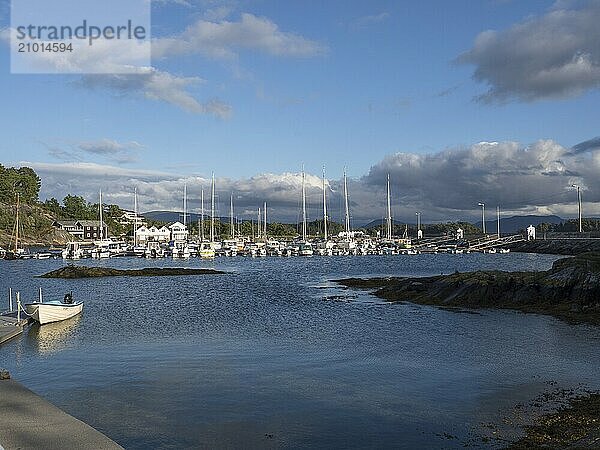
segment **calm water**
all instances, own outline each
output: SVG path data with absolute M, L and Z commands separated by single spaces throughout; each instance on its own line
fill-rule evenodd
M 229 274 L 192 277 L 114 278 L 80 280 L 45 280 L 32 277 L 63 265 L 63 260 L 0 262 L 0 291 L 4 300 L 9 286 L 20 290 L 24 299 L 34 299 L 40 285 L 48 298 L 60 298 L 69 289 L 86 302 L 83 316 L 63 323 L 31 328 L 22 336 L 0 347 L 0 365 L 9 369 L 13 376 L 63 409 L 107 434 L 126 448 L 336 448 L 458 448 L 482 422 L 496 421 L 517 403 L 530 400 L 554 381 L 565 388 L 581 384 L 598 389 L 600 329 L 585 325 L 571 326 L 549 317 L 499 311 L 464 314 L 428 307 L 387 304 L 364 293 L 339 289 L 327 280 L 350 276 L 399 275 L 426 275 L 478 269 L 546 270 L 556 257 L 524 254 L 494 255 L 475 254 L 315 258 L 219 259 L 213 262 L 121 259 L 81 264 L 120 267 L 171 266 L 212 267 L 225 270 Z M 452 440 L 438 436 L 444 431 L 458 437 Z M 341 295 L 343 302 L 324 299 Z

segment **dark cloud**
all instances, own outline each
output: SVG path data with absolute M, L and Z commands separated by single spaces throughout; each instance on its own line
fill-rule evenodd
M 524 213 L 574 215 L 576 207 L 572 184 L 582 185 L 587 214 L 598 214 L 600 209 L 593 211 L 594 203 L 600 203 L 600 150 L 590 150 L 584 154 L 572 154 L 571 150 L 547 139 L 525 147 L 513 142 L 484 142 L 467 147 L 426 154 L 400 153 L 390 155 L 371 167 L 364 177 L 348 180 L 351 216 L 354 227 L 386 215 L 386 178 L 390 173 L 393 213 L 396 220 L 413 223 L 416 211 L 420 211 L 424 221 L 475 220 L 479 213 L 478 202 L 484 202 L 492 208 L 499 205 L 505 213 Z M 207 207 L 210 188 L 210 176 L 178 176 L 164 172 L 127 169 L 120 167 L 79 162 L 54 164 L 24 163 L 38 171 L 43 181 L 42 196 L 61 198 L 71 192 L 93 200 L 101 188 L 109 202 L 131 207 L 133 187 L 137 187 L 142 210 L 181 210 L 183 190 L 187 184 L 189 210 L 199 211 L 201 194 L 203 188 Z M 255 217 L 257 208 L 267 201 L 272 220 L 295 221 L 300 218 L 301 177 L 300 173 L 265 173 L 248 178 L 234 179 L 216 176 L 218 215 L 229 215 L 229 196 L 234 194 L 236 215 L 247 218 Z M 329 168 L 327 186 L 329 215 L 333 220 L 342 221 L 344 212 L 342 173 Z M 307 174 L 308 217 L 312 220 L 322 216 L 322 181 L 319 175 Z
M 585 158 L 575 158 L 569 150 L 552 141 L 539 141 L 525 148 L 514 142 L 491 143 L 483 142 L 467 148 L 451 150 L 430 154 L 399 153 L 388 157 L 372 167 L 369 173 L 363 180 L 366 185 L 383 187 L 386 176 L 390 173 L 398 204 L 424 208 L 430 211 L 456 217 L 463 212 L 472 211 L 480 201 L 512 210 L 554 208 L 572 204 L 572 194 L 569 188 L 574 182 L 586 188 L 586 201 L 600 202 L 600 184 L 597 180 L 597 171 L 600 167 L 600 152 L 592 152 Z
M 489 86 L 489 91 L 477 98 L 484 102 L 503 102 L 513 99 L 530 102 L 543 99 L 572 97 L 597 88 L 600 83 L 600 1 L 587 1 L 582 7 L 575 9 L 554 8 L 546 14 L 517 24 L 504 31 L 485 31 L 478 35 L 472 48 L 457 58 L 459 64 L 471 64 L 475 66 L 474 79 Z

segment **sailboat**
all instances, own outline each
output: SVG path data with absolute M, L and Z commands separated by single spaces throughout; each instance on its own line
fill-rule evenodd
M 317 253 L 322 256 L 331 256 L 333 253 L 334 242 L 328 240 L 328 226 L 327 203 L 326 178 L 325 177 L 325 167 L 323 167 L 322 183 L 323 199 L 323 225 L 324 241 L 317 243 Z
M 184 241 L 178 240 L 174 240 L 172 249 L 172 259 L 181 258 L 186 259 L 190 257 L 190 250 L 188 246 L 187 237 L 187 232 L 186 232 Z M 183 203 L 183 225 L 185 230 L 187 230 L 187 186 L 188 185 L 184 184 Z
M 110 257 L 109 245 L 112 241 L 109 239 L 105 239 L 104 232 L 103 212 L 102 195 L 102 191 L 100 191 L 99 196 L 99 232 L 100 240 L 94 242 L 96 247 L 92 250 L 91 254 L 92 258 L 102 259 Z
M 20 198 L 18 192 L 16 195 L 16 210 L 14 230 L 14 244 L 12 249 L 6 250 L 4 255 L 4 259 L 9 260 L 14 260 L 22 258 L 25 254 L 25 250 L 19 246 L 19 236 L 20 224 L 19 220 Z
M 199 249 L 199 253 L 202 258 L 214 258 L 216 255 L 215 230 L 215 178 L 213 172 L 211 180 L 211 207 L 210 230 L 210 238 L 209 242 L 202 242 Z M 202 209 L 204 212 L 204 207 L 202 204 Z
M 307 224 L 306 201 L 305 174 L 303 167 L 302 174 L 302 239 L 299 243 L 299 256 L 312 256 L 314 253 L 312 243 L 308 242 L 307 237 Z
M 133 251 L 136 256 L 140 257 L 144 257 L 146 253 L 146 247 L 139 244 L 138 233 L 138 207 L 137 186 L 134 189 L 134 244 Z
M 344 170 L 343 176 L 344 196 L 345 218 L 345 239 L 338 244 L 342 250 L 344 254 L 356 254 L 356 242 L 353 240 L 351 231 L 350 222 L 349 204 L 347 182 L 347 175 L 345 167 Z

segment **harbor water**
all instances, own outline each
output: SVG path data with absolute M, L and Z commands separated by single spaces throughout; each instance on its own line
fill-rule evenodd
M 0 346 L 0 366 L 8 368 L 18 381 L 127 448 L 461 448 L 467 443 L 477 446 L 495 446 L 478 439 L 484 423 L 499 423 L 519 403 L 526 403 L 551 387 L 599 389 L 600 328 L 587 325 L 571 325 L 548 316 L 493 310 L 459 312 L 411 304 L 389 304 L 363 291 L 343 290 L 330 280 L 353 276 L 416 276 L 482 269 L 517 270 L 547 270 L 557 257 L 546 254 L 457 254 L 290 258 L 227 258 L 182 261 L 121 258 L 82 261 L 77 264 L 122 268 L 159 267 L 203 267 L 224 270 L 227 274 L 171 277 L 124 277 L 66 280 L 33 278 L 67 264 L 61 260 L 0 261 L 0 299 L 6 306 L 9 287 L 20 291 L 23 301 L 35 300 L 40 286 L 46 299 L 60 299 L 68 290 L 86 304 L 82 315 L 66 322 L 30 327 L 24 334 Z

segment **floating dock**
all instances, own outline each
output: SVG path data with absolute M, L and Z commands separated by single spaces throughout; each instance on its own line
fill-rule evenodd
M 23 332 L 24 326 L 28 323 L 28 319 L 23 319 L 19 320 L 11 315 L 0 315 L 0 344 L 1 344 L 19 335 Z
M 74 449 L 117 450 L 123 448 L 103 434 L 81 421 L 69 415 L 31 391 L 15 381 L 10 380 L 0 380 L 0 448 L 11 449 Z

